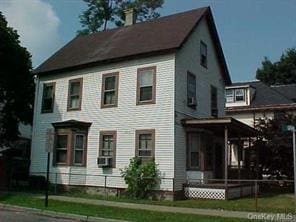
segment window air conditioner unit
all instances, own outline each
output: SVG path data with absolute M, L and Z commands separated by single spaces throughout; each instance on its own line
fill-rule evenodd
M 111 167 L 112 165 L 112 157 L 98 157 L 97 160 L 98 167 L 102 167 L 100 168 L 107 167 Z
M 197 104 L 195 97 L 191 97 L 189 98 L 188 99 L 188 105 L 191 106 L 196 106 Z

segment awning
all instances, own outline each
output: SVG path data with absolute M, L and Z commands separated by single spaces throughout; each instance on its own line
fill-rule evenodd
M 56 128 L 69 128 L 67 127 L 72 128 L 70 127 L 84 128 L 86 129 L 90 127 L 92 123 L 88 122 L 84 122 L 76 120 L 66 120 L 68 121 L 58 122 L 52 123 L 53 127 Z
M 213 132 L 218 135 L 224 135 L 225 126 L 226 127 L 227 127 L 229 135 L 232 137 L 253 137 L 257 135 L 257 131 L 253 128 L 231 117 L 219 117 L 217 118 L 187 118 L 182 120 L 183 127 L 184 126 L 190 128 L 198 128 L 208 130 Z

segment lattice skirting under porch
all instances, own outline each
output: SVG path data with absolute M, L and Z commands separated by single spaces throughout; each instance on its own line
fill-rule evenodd
M 185 193 L 185 197 L 189 198 L 190 199 L 211 199 L 222 200 L 226 199 L 225 196 L 225 189 L 221 189 L 205 188 L 187 187 L 184 188 Z

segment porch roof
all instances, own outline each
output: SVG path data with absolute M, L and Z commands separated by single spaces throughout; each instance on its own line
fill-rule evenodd
M 253 137 L 257 135 L 257 131 L 253 128 L 231 117 L 220 117 L 216 118 L 186 118 L 182 120 L 183 127 L 184 126 L 190 128 L 196 128 L 208 130 L 213 132 L 216 134 L 224 135 L 224 131 L 226 127 L 227 127 L 230 137 Z

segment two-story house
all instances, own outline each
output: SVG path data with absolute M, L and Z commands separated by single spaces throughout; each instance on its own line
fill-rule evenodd
M 137 156 L 143 159 L 152 159 L 157 163 L 162 179 L 158 189 L 169 195 L 176 196 L 183 193 L 183 184 L 190 178 L 201 179 L 215 177 L 215 169 L 220 172 L 224 161 L 223 152 L 224 140 L 217 139 L 216 144 L 220 154 L 218 160 L 219 164 L 214 165 L 214 134 L 209 130 L 196 128 L 198 118 L 203 120 L 219 119 L 218 125 L 233 124 L 233 119 L 219 118 L 224 115 L 224 89 L 231 81 L 210 8 L 206 7 L 145 22 L 135 23 L 132 10 L 127 13 L 125 26 L 85 36 L 76 37 L 47 60 L 35 70 L 38 80 L 36 92 L 31 159 L 31 175 L 46 171 L 46 155 L 45 148 L 48 143 L 50 132 L 54 132 L 55 140 L 50 167 L 51 181 L 66 185 L 81 185 L 91 187 L 100 187 L 125 188 L 126 186 L 120 175 L 120 170 L 127 166 L 132 157 Z M 236 128 L 243 129 L 238 122 L 234 122 Z
M 264 83 L 260 81 L 250 81 L 248 82 L 238 82 L 233 84 L 226 87 L 225 95 L 226 101 L 226 115 L 236 119 L 254 128 L 257 120 L 261 118 L 269 118 L 267 119 L 281 118 L 282 115 L 289 114 L 296 115 L 296 84 L 284 85 L 275 85 L 269 86 Z M 232 166 L 237 166 L 239 153 L 237 147 L 233 146 L 231 149 L 231 153 L 232 153 L 230 162 Z M 245 158 L 245 150 L 243 150 L 242 159 L 242 165 Z

